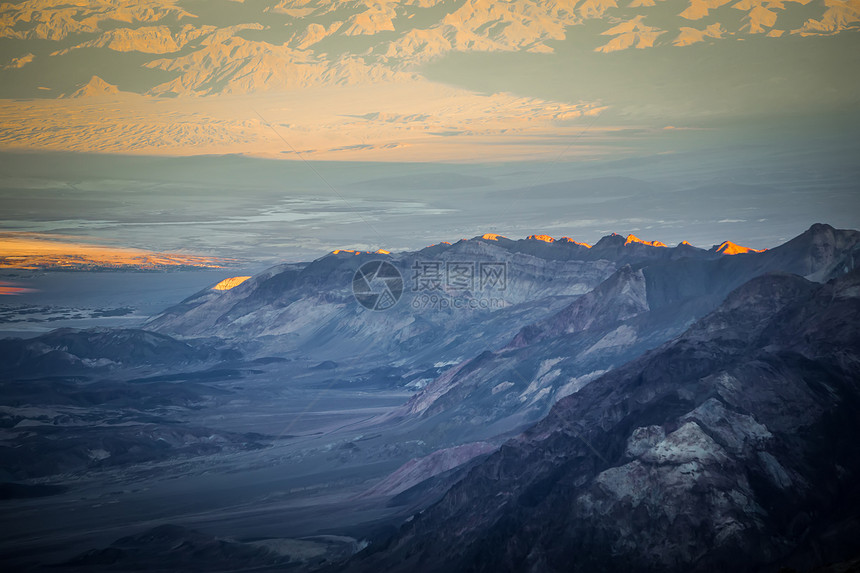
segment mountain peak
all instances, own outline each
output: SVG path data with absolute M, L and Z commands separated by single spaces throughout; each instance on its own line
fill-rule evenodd
M 857 483 L 858 472 L 851 437 L 857 433 L 855 369 L 859 338 L 856 300 L 833 298 L 832 285 L 818 285 L 789 274 L 764 275 L 738 288 L 716 311 L 693 324 L 684 335 L 604 374 L 556 403 L 545 418 L 468 471 L 465 477 L 395 536 L 382 551 L 355 558 L 353 571 L 406 570 L 418 562 L 424 570 L 510 570 L 510 563 L 564 564 L 567 569 L 648 570 L 776 569 L 816 559 L 817 541 L 796 536 L 785 524 L 786 518 L 808 510 L 809 497 L 792 494 L 807 483 Z M 852 524 L 831 535 L 845 514 L 845 490 L 836 485 L 816 490 L 827 496 L 818 506 L 828 510 L 808 518 L 807 532 L 845 541 L 833 550 L 834 563 L 856 553 Z M 725 530 L 695 530 L 705 518 L 711 523 L 742 523 L 741 535 L 717 537 Z M 527 359 L 536 365 L 541 358 L 563 355 L 546 343 Z M 557 362 L 545 360 L 532 378 L 534 386 Z M 760 510 L 775 496 L 787 507 L 778 513 Z M 486 376 L 494 382 L 505 379 L 497 361 Z M 853 468 L 837 478 L 828 476 L 836 465 Z M 857 274 L 844 278 L 845 289 L 856 289 Z M 510 364 L 522 364 L 525 353 L 510 354 Z M 727 265 L 746 266 L 742 258 Z M 724 258 L 712 266 L 726 268 Z
M 96 97 L 110 95 L 116 95 L 120 93 L 120 91 L 118 87 L 105 81 L 98 76 L 93 75 L 89 82 L 81 87 L 71 94 L 70 98 L 77 98 Z
M 601 238 L 594 246 L 598 248 L 616 248 L 628 246 L 634 244 L 639 244 L 654 247 L 666 247 L 666 245 L 659 241 L 646 241 L 639 238 L 632 234 L 628 234 L 626 237 L 616 233 L 612 233 Z
M 569 237 L 562 237 L 557 241 L 559 242 L 570 243 L 574 244 L 588 248 L 592 248 L 592 245 L 587 243 L 577 241 Z
M 667 247 L 664 243 L 657 241 L 645 241 L 639 238 L 632 234 L 630 234 L 626 237 L 624 245 L 628 245 L 633 243 L 637 243 L 655 247 Z
M 357 255 L 366 254 L 390 254 L 390 251 L 382 249 L 379 249 L 375 251 L 365 251 L 346 249 L 337 249 L 331 252 L 332 255 L 345 254 Z
M 732 291 L 719 307 L 690 327 L 684 336 L 688 340 L 735 340 L 724 347 L 727 352 L 739 351 L 747 344 L 751 344 L 763 331 L 768 322 L 791 303 L 803 300 L 821 286 L 795 274 L 780 272 L 769 272 L 754 278 Z
M 765 249 L 753 249 L 739 245 L 730 241 L 725 241 L 716 247 L 716 245 L 711 249 L 717 253 L 727 255 L 732 255 L 756 252 L 755 253 L 763 252 Z
M 609 248 L 616 247 L 620 247 L 624 246 L 625 242 L 625 237 L 616 233 L 612 233 L 609 235 L 603 236 L 594 246 L 594 248 L 599 249 Z
M 219 282 L 214 286 L 213 285 L 213 290 L 223 291 L 230 290 L 241 284 L 247 280 L 251 278 L 251 276 L 238 276 L 236 277 L 231 277 L 223 280 Z
M 824 223 L 815 223 L 808 229 L 806 233 L 819 234 L 825 232 L 832 232 L 836 230 L 835 228 L 828 224 Z
M 486 233 L 480 237 L 481 239 L 486 240 L 498 241 L 499 238 L 507 238 L 503 236 L 498 234 L 492 233 Z
M 534 240 L 541 241 L 549 243 L 555 242 L 554 238 L 548 235 L 544 235 L 542 234 L 540 235 L 531 235 L 527 237 L 527 240 Z
M 790 270 L 811 280 L 823 282 L 848 271 L 854 268 L 858 250 L 860 250 L 860 232 L 846 229 L 836 229 L 826 224 L 816 223 L 802 234 L 770 251 L 776 257 L 795 260 L 796 266 Z

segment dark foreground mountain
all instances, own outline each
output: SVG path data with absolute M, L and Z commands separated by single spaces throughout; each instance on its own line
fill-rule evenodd
M 681 337 L 602 377 L 557 404 L 545 419 L 480 464 L 433 506 L 411 518 L 392 539 L 374 544 L 351 563 L 349 571 L 732 571 L 778 570 L 781 565 L 806 570 L 857 557 L 860 550 L 860 368 L 860 270 L 821 286 L 794 275 L 770 274 L 754 279 L 733 292 L 719 308 L 689 328 Z

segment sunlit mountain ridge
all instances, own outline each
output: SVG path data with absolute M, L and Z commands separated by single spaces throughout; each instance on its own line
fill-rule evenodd
M 559 243 L 559 245 L 569 244 L 591 249 L 592 245 L 567 237 L 556 238 L 546 234 L 533 234 L 525 237 L 524 241 L 538 241 L 546 243 Z M 763 252 L 767 249 L 753 249 L 739 245 L 730 241 L 725 241 L 718 245 L 713 245 L 710 250 L 721 254 L 732 255 L 753 252 Z M 638 244 L 653 247 L 668 247 L 658 240 L 648 241 L 631 234 L 624 236 L 614 233 L 603 238 L 612 240 L 618 236 L 624 239 L 623 246 Z M 471 240 L 500 241 L 512 241 L 508 237 L 495 233 L 487 233 L 475 237 Z M 687 241 L 681 241 L 678 246 L 685 246 L 697 248 Z M 442 242 L 441 244 L 450 244 L 450 242 Z
M 721 244 L 712 247 L 715 251 L 723 254 L 730 255 L 740 254 L 754 252 L 762 252 L 762 250 L 753 249 L 739 245 L 730 241 L 726 241 Z

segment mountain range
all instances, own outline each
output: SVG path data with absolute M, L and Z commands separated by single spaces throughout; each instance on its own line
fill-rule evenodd
M 403 368 L 425 368 L 436 362 L 456 364 L 417 393 L 395 416 L 428 418 L 429 432 L 486 439 L 540 419 L 559 398 L 577 390 L 601 374 L 674 337 L 717 306 L 734 288 L 766 272 L 788 272 L 823 282 L 854 267 L 860 234 L 817 224 L 797 238 L 769 251 L 726 255 L 724 244 L 705 251 L 684 243 L 672 248 L 647 243 L 632 236 L 608 235 L 591 247 L 568 239 L 534 236 L 516 241 L 494 235 L 432 246 L 414 253 L 387 254 L 340 251 L 309 264 L 275 267 L 225 292 L 203 291 L 151 320 L 146 327 L 170 336 L 218 337 L 232 341 L 311 354 L 319 360 L 358 356 L 371 361 L 381 354 Z M 416 264 L 430 262 L 504 263 L 509 283 L 504 290 L 454 289 L 408 292 Z M 355 303 L 349 287 L 354 270 L 366 261 L 382 258 L 397 266 L 408 287 L 401 303 L 386 312 L 370 313 Z M 439 302 L 461 297 L 465 300 L 501 299 L 505 306 L 495 310 L 461 310 L 422 304 L 436 295 Z
M 3 65 L 15 71 L 42 59 L 61 59 L 81 51 L 146 55 L 141 67 L 171 73 L 175 78 L 159 82 L 163 75 L 153 74 L 145 92 L 155 95 L 205 95 L 325 85 L 412 79 L 418 65 L 452 52 L 510 52 L 553 53 L 555 44 L 569 36 L 587 35 L 593 51 L 604 53 L 663 45 L 679 47 L 758 35 L 772 38 L 832 35 L 860 27 L 860 6 L 855 0 L 771 2 L 756 0 L 737 2 L 691 0 L 680 5 L 651 1 L 617 2 L 613 0 L 584 0 L 579 2 L 544 4 L 529 0 L 493 4 L 474 0 L 452 4 L 433 0 L 332 2 L 325 0 L 293 2 L 244 2 L 230 8 L 233 23 L 224 26 L 224 4 L 209 6 L 177 0 L 139 3 L 129 8 L 102 1 L 79 2 L 72 5 L 45 0 L 30 0 L 4 5 L 0 14 L 0 38 L 46 42 L 50 51 L 37 54 L 28 51 Z M 592 21 L 597 23 L 598 34 L 583 32 Z M 102 90 L 79 93 L 96 96 Z
M 304 526 L 303 535 L 358 535 L 371 541 L 367 548 L 348 559 L 364 543 L 339 541 L 331 570 L 502 571 L 680 571 L 808 569 L 855 558 L 858 517 L 857 408 L 860 404 L 860 275 L 856 269 L 860 232 L 816 224 L 801 235 L 774 248 L 757 252 L 728 242 L 706 249 L 611 234 L 592 245 L 537 234 L 517 241 L 493 233 L 401 253 L 338 250 L 311 262 L 282 264 L 250 277 L 220 280 L 134 329 L 63 329 L 31 339 L 1 340 L 4 444 L 0 446 L 9 496 L 70 503 L 82 480 L 147 480 L 156 467 L 182 478 L 224 471 L 238 488 L 306 478 L 287 469 L 298 464 L 326 493 L 322 500 L 304 486 L 290 490 L 302 507 L 320 507 L 319 524 L 344 515 L 351 525 Z M 296 540 L 279 544 L 287 553 L 263 552 L 252 535 L 219 543 L 205 533 L 171 528 L 120 539 L 111 547 L 80 554 L 64 566 L 150 568 L 146 539 L 164 534 L 245 556 L 263 568 L 290 564 L 306 571 L 331 565 L 307 559 Z M 399 300 L 386 310 L 368 310 L 353 293 L 358 269 L 377 269 L 388 263 L 403 284 Z M 279 489 L 253 502 L 213 509 L 215 515 L 278 510 Z M 277 479 L 259 481 L 257 472 L 284 463 Z M 184 526 L 195 522 L 193 514 L 171 513 Z M 186 564 L 187 547 L 165 559 Z M 60 489 L 37 493 L 32 482 Z M 378 521 L 359 522 L 371 507 Z M 249 467 L 248 477 L 235 476 L 235 467 Z M 323 413 L 311 410 L 331 399 Z

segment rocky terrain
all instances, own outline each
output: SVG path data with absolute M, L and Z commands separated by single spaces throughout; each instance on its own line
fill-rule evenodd
M 736 289 L 719 308 L 691 326 L 682 336 L 601 377 L 578 392 L 561 400 L 546 418 L 476 467 L 438 503 L 413 517 L 392 540 L 372 546 L 355 560 L 350 570 L 431 571 L 560 571 L 574 569 L 613 571 L 652 571 L 775 570 L 783 565 L 805 570 L 856 557 L 860 500 L 856 413 L 860 398 L 860 273 L 854 272 L 821 285 L 793 275 L 765 274 Z
M 236 360 L 239 353 L 219 350 L 204 344 L 191 344 L 149 331 L 101 328 L 86 330 L 59 329 L 34 339 L 5 339 L 0 342 L 2 393 L 0 400 L 2 481 L 9 482 L 126 466 L 171 458 L 262 448 L 263 435 L 231 432 L 181 423 L 181 412 L 202 408 L 230 394 L 205 382 L 240 376 L 250 368 Z
M 307 264 L 279 266 L 263 273 L 226 292 L 203 291 L 148 322 L 147 328 L 170 335 L 193 336 L 214 336 L 235 341 L 250 341 L 265 348 L 274 344 L 279 352 L 300 351 L 324 357 L 395 352 L 414 361 L 421 356 L 434 362 L 462 359 L 469 355 L 469 350 L 496 346 L 508 340 L 521 326 L 543 316 L 599 284 L 616 269 L 613 260 L 575 256 L 575 243 L 550 245 L 536 239 L 501 242 L 479 238 L 432 246 L 414 253 L 393 254 L 339 251 Z M 354 273 L 365 262 L 380 259 L 391 261 L 402 274 L 404 289 L 400 303 L 385 312 L 373 313 L 356 304 L 351 288 Z M 444 283 L 447 264 L 465 261 L 476 275 L 464 288 L 453 288 Z M 483 262 L 503 266 L 508 279 L 502 287 L 480 283 L 479 267 Z M 414 265 L 424 262 L 439 265 L 439 288 L 425 288 Z
M 0 544 L 0 557 L 17 567 L 122 570 L 150 569 L 152 552 L 169 545 L 164 567 L 186 569 L 197 555 L 199 570 L 235 569 L 233 559 L 247 559 L 247 568 L 453 571 L 621 570 L 808 569 L 855 557 L 850 542 L 858 531 L 855 447 L 858 367 L 858 233 L 815 224 L 807 232 L 772 250 L 755 251 L 724 243 L 708 250 L 609 234 L 593 246 L 539 235 L 515 241 L 491 234 L 403 253 L 337 251 L 310 263 L 280 265 L 222 288 L 206 288 L 138 328 L 61 329 L 33 338 L 0 340 L 1 498 L 21 531 Z M 382 260 L 396 266 L 403 280 L 402 300 L 384 312 L 358 305 L 351 289 L 356 270 L 365 262 Z M 416 268 L 502 264 L 505 282 L 447 283 L 426 291 Z M 449 302 L 495 299 L 499 307 L 459 308 Z M 63 516 L 51 524 L 37 517 L 50 508 Z
M 459 435 L 481 440 L 541 419 L 558 399 L 578 391 L 596 378 L 683 332 L 689 325 L 715 308 L 731 290 L 765 272 L 790 272 L 819 281 L 854 268 L 859 235 L 852 231 L 840 231 L 818 224 L 799 237 L 770 251 L 712 258 L 704 257 L 699 250 L 682 245 L 674 249 L 635 246 L 658 257 L 633 259 L 619 236 L 606 237 L 585 254 L 604 254 L 629 261 L 598 286 L 559 311 L 523 327 L 503 348 L 484 348 L 481 353 L 452 367 L 426 386 L 397 413 L 403 417 L 422 416 L 429 435 Z M 608 243 L 605 254 L 600 251 L 601 243 Z

